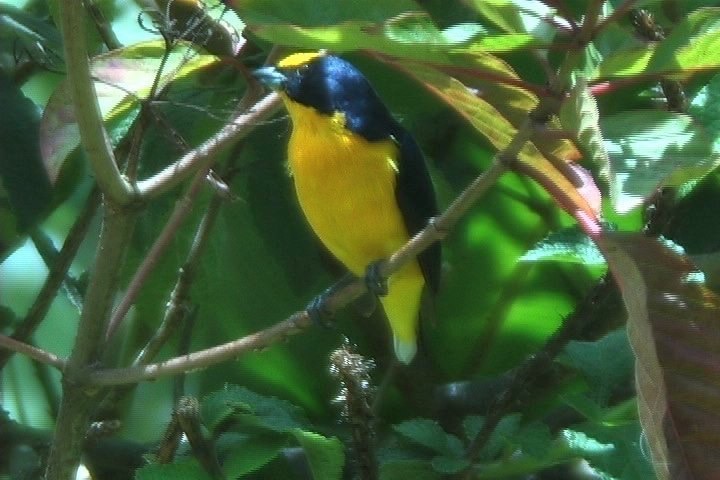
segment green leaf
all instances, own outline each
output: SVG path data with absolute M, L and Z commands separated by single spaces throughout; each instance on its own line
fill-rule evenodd
M 246 425 L 276 432 L 290 432 L 301 427 L 305 424 L 300 411 L 297 407 L 286 401 L 274 397 L 262 396 L 243 387 L 228 384 L 224 389 L 210 394 L 203 399 L 201 407 L 202 418 L 206 426 L 213 431 L 220 425 L 227 421 L 233 421 Z
M 435 471 L 427 461 L 417 460 L 402 460 L 398 461 L 392 461 L 384 463 L 380 466 L 380 479 L 383 480 L 439 480 L 441 477 L 439 472 Z
M 550 429 L 545 423 L 539 422 L 533 422 L 522 427 L 516 438 L 518 445 L 523 453 L 537 459 L 542 459 L 546 457 L 552 445 L 553 439 Z
M 24 10 L 8 4 L 13 2 L 3 2 L 0 6 L 0 23 L 3 27 L 0 31 L 0 39 L 6 39 L 14 43 L 13 47 L 15 52 L 26 52 L 38 64 L 60 70 L 65 68 L 63 64 L 63 48 L 60 33 L 54 25 Z
M 720 75 L 716 75 L 704 86 L 703 86 L 693 98 L 690 107 L 690 113 L 706 130 L 709 137 L 714 140 L 715 151 L 719 149 L 718 144 L 720 141 L 720 117 L 717 113 L 720 109 Z
M 713 142 L 698 126 L 690 116 L 671 112 L 656 110 L 628 111 L 605 118 L 601 122 L 606 148 L 610 158 L 610 193 L 614 209 L 620 213 L 626 213 L 639 206 L 661 186 L 678 186 L 686 182 L 699 179 L 720 164 L 720 151 L 713 147 Z
M 342 442 L 336 438 L 328 438 L 316 433 L 297 429 L 293 429 L 292 433 L 304 450 L 314 478 L 332 480 L 342 478 L 342 470 L 344 463 L 344 448 Z
M 596 423 L 602 423 L 603 410 L 596 400 L 584 393 L 573 393 L 575 394 L 563 395 L 561 398 L 562 401 L 575 410 L 587 419 Z
M 582 432 L 566 429 L 561 432 L 561 437 L 570 449 L 577 453 L 580 456 L 593 456 L 612 451 L 615 447 L 611 444 L 602 443 L 590 437 Z
M 485 421 L 485 417 L 472 415 L 464 418 L 462 423 L 465 436 L 466 440 L 469 442 L 473 441 L 480 431 Z
M 441 454 L 446 454 L 452 457 L 461 457 L 463 453 L 463 446 L 461 441 L 456 436 L 446 433 L 437 422 L 427 419 L 415 419 L 393 426 L 394 430 L 411 442 L 430 449 Z
M 669 36 L 659 43 L 640 48 L 617 51 L 605 58 L 592 77 L 596 80 L 602 78 L 644 75 L 663 75 L 678 79 L 684 79 L 700 71 L 720 68 L 720 8 L 702 8 L 694 11 L 674 26 Z
M 496 458 L 504 448 L 515 443 L 515 437 L 520 429 L 521 414 L 512 414 L 504 417 L 498 423 L 483 449 L 481 455 L 484 458 Z
M 703 8 L 695 10 L 673 27 L 671 32 L 657 47 L 652 58 L 649 63 L 646 73 L 656 73 L 673 72 L 680 73 L 681 78 L 700 70 L 720 68 L 720 8 L 715 8 Z
M 158 464 L 148 465 L 137 470 L 135 476 L 135 480 L 175 480 L 179 479 L 188 480 L 213 480 L 212 476 L 207 473 L 199 464 L 196 460 L 192 459 L 181 463 L 165 464 Z
M 572 89 L 568 98 L 563 102 L 560 113 L 560 121 L 563 129 L 574 133 L 578 145 L 586 158 L 599 167 L 601 175 L 607 176 L 609 159 L 604 145 L 599 123 L 600 117 L 595 98 L 587 87 L 587 81 L 582 76 Z
M 595 470 L 605 478 L 637 480 L 653 479 L 657 478 L 652 469 L 647 453 L 647 446 L 642 445 L 644 435 L 637 423 L 616 427 L 601 426 L 593 423 L 574 426 L 572 430 L 563 431 L 562 437 L 571 449 L 575 449 L 575 455 L 586 459 Z
M 552 27 L 548 19 L 554 17 L 554 10 L 539 0 L 471 0 L 471 4 L 478 12 L 504 31 L 511 33 L 525 33 L 549 43 L 556 33 L 556 29 Z
M 234 433 L 229 433 L 221 436 L 216 443 L 217 452 L 226 452 L 222 462 L 222 468 L 228 478 L 239 478 L 249 473 L 256 471 L 278 456 L 287 442 L 287 435 L 249 435 Z
M 550 234 L 544 239 L 535 245 L 518 260 L 528 262 L 551 261 L 575 263 L 587 266 L 600 266 L 605 267 L 606 263 L 604 258 L 594 242 L 583 232 L 577 227 L 570 227 Z
M 411 0 L 394 0 L 390 2 L 380 2 L 368 0 L 338 3 L 334 0 L 315 0 L 311 2 L 304 0 L 251 0 L 247 1 L 234 1 L 228 2 L 238 14 L 248 25 L 282 23 L 304 26 L 310 26 L 331 25 L 353 20 L 368 22 L 381 22 L 408 12 L 414 12 L 418 10 L 418 5 Z
M 0 155 L 0 196 L 7 198 L 7 205 L 0 204 L 0 211 L 6 210 L 8 225 L 0 225 L 0 260 L 8 253 L 7 249 L 18 241 L 16 235 L 25 232 L 37 223 L 48 212 L 53 196 L 52 188 L 44 167 L 38 144 L 40 111 L 22 92 L 11 79 L 0 71 L 0 103 L 3 113 L 0 117 L 0 144 L 2 151 Z
M 586 379 L 592 390 L 593 397 L 598 403 L 602 404 L 606 402 L 613 391 L 623 384 L 627 384 L 631 382 L 634 363 L 634 357 L 630 348 L 625 328 L 623 327 L 594 342 L 571 341 L 565 348 L 557 360 L 561 364 L 579 371 Z
M 463 458 L 443 456 L 437 456 L 432 459 L 431 464 L 434 470 L 440 473 L 449 475 L 461 472 L 471 464 L 467 459 Z

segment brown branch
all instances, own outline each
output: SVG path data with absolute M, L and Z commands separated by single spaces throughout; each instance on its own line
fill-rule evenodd
M 177 200 L 175 208 L 160 234 L 155 241 L 128 285 L 124 296 L 115 309 L 109 322 L 105 334 L 105 341 L 109 340 L 117 330 L 130 308 L 134 303 L 142 288 L 149 277 L 166 251 L 172 244 L 178 231 L 191 212 L 195 200 L 205 184 L 206 178 L 210 165 L 205 165 L 195 176 L 184 195 Z
M 288 318 L 268 328 L 234 341 L 153 364 L 117 369 L 102 369 L 89 373 L 85 381 L 97 385 L 117 385 L 137 382 L 209 367 L 220 362 L 236 358 L 245 353 L 259 350 L 299 333 L 313 324 L 307 312 L 301 311 L 295 313 Z M 457 198 L 443 214 L 435 218 L 429 225 L 410 240 L 383 265 L 380 273 L 384 276 L 389 276 L 415 257 L 424 249 L 433 243 L 442 239 L 468 209 L 490 188 L 507 168 L 504 158 L 515 158 L 530 135 L 530 126 L 520 132 L 502 154 L 498 154 L 489 169 L 473 181 Z M 357 280 L 340 288 L 327 298 L 324 304 L 329 313 L 336 312 L 367 291 L 363 280 Z
M 151 199 L 168 191 L 189 177 L 193 172 L 208 167 L 221 151 L 245 136 L 260 123 L 274 114 L 280 106 L 281 102 L 279 96 L 275 93 L 271 93 L 256 103 L 250 110 L 239 115 L 231 121 L 213 137 L 185 155 L 176 162 L 170 165 L 150 178 L 137 182 L 137 189 L 144 198 Z

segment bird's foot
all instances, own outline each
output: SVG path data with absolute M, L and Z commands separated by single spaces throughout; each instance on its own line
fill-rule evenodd
M 335 313 L 328 308 L 327 302 L 330 297 L 353 281 L 356 277 L 351 275 L 347 275 L 329 287 L 323 292 L 312 299 L 308 304 L 305 309 L 313 323 L 326 328 L 334 328 L 335 324 L 333 320 Z
M 365 282 L 369 292 L 379 297 L 384 296 L 388 294 L 388 286 L 387 279 L 380 273 L 385 262 L 384 260 L 378 260 L 369 264 L 366 270 L 365 278 Z

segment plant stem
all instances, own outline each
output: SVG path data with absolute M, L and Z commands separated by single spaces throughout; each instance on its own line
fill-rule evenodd
M 90 388 L 84 383 L 86 371 L 97 361 L 106 321 L 119 280 L 121 267 L 132 234 L 135 218 L 133 212 L 117 211 L 105 204 L 105 215 L 95 263 L 79 323 L 73 350 L 67 362 L 63 378 L 63 396 L 48 460 L 46 475 L 46 480 L 69 480 L 73 478 L 80 458 L 81 449 L 91 415 L 102 392 L 100 388 Z
M 133 202 L 136 196 L 133 188 L 122 176 L 117 166 L 108 137 L 105 131 L 90 70 L 84 25 L 86 17 L 82 1 L 60 1 L 60 20 L 67 65 L 67 79 L 72 95 L 75 117 L 80 133 L 82 146 L 92 167 L 93 172 L 100 189 L 112 203 L 119 205 L 127 205 Z

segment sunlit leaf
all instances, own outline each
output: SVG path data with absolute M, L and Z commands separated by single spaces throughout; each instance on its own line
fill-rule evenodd
M 528 262 L 547 261 L 553 261 L 577 263 L 588 266 L 599 266 L 604 267 L 606 263 L 604 258 L 594 242 L 586 234 L 575 227 L 552 233 L 525 253 L 519 260 Z
M 620 50 L 604 59 L 593 76 L 593 79 L 642 75 L 663 75 L 678 79 L 687 78 L 700 71 L 720 69 L 720 8 L 703 8 L 694 11 L 676 25 L 668 37 L 661 41 L 643 48 L 636 47 L 629 50 Z
M 653 194 L 659 186 L 678 186 L 687 181 L 699 179 L 720 164 L 720 152 L 715 149 L 712 142 L 689 116 L 672 112 L 655 110 L 625 112 L 603 119 L 601 123 L 606 147 L 610 160 L 610 193 L 615 210 L 621 213 L 625 213 L 640 205 Z
M 601 175 L 607 175 L 609 158 L 603 143 L 602 133 L 600 129 L 600 117 L 596 102 L 594 97 L 587 87 L 587 81 L 581 77 L 563 103 L 560 113 L 560 121 L 563 129 L 573 133 L 578 142 L 578 146 L 583 150 L 584 156 L 599 167 Z
M 559 23 L 563 23 L 561 19 L 555 18 L 553 9 L 544 2 L 537 0 L 471 0 L 471 4 L 478 12 L 504 31 L 511 33 L 525 33 L 530 34 L 535 38 L 550 42 L 557 31 L 552 26 L 552 18 Z

